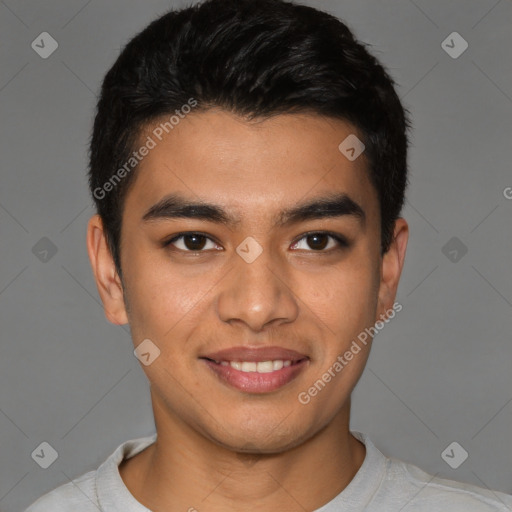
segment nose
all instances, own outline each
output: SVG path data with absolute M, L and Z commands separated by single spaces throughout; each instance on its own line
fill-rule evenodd
M 293 322 L 297 318 L 299 310 L 297 301 L 290 286 L 290 279 L 284 268 L 276 260 L 272 261 L 269 251 L 264 250 L 256 260 L 249 263 L 236 254 L 233 256 L 235 268 L 231 270 L 223 280 L 216 303 L 218 316 L 224 322 L 231 324 L 244 324 L 255 332 L 263 331 L 267 326 L 275 327 L 280 324 Z

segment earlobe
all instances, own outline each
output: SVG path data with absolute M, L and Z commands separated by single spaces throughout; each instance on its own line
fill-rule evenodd
M 115 264 L 107 243 L 102 221 L 99 215 L 95 214 L 89 221 L 87 229 L 87 248 L 90 261 L 99 294 L 103 304 L 106 318 L 112 323 L 120 325 L 128 323 L 125 304 L 122 284 L 116 269 Z
M 399 282 L 404 263 L 409 233 L 408 223 L 402 218 L 398 218 L 395 222 L 393 237 L 388 251 L 382 256 L 381 269 L 381 277 L 377 313 L 377 319 L 381 320 L 380 315 L 384 315 L 387 310 L 391 309 L 394 303 Z

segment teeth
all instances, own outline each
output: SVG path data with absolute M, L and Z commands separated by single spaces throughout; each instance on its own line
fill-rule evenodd
M 267 361 L 263 362 L 258 362 L 257 365 L 256 371 L 259 373 L 269 373 L 273 371 L 273 361 Z
M 223 360 L 220 364 L 224 366 L 230 365 L 234 369 L 244 372 L 268 373 L 282 369 L 283 367 L 287 367 L 291 365 L 291 361 L 289 360 L 285 361 L 281 360 L 268 360 L 270 361 L 257 362 L 251 362 L 243 361 L 245 362 L 233 361 L 228 362 Z
M 253 362 L 242 362 L 241 367 L 241 371 L 246 372 L 253 372 L 257 371 L 257 363 Z
M 284 364 L 285 363 L 281 360 L 275 360 L 277 361 L 273 361 L 273 370 L 279 370 L 283 368 Z

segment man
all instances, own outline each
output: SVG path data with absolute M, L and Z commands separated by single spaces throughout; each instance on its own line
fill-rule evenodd
M 93 130 L 90 155 L 90 187 L 98 212 L 88 223 L 87 248 L 107 319 L 116 324 L 129 323 L 136 353 L 149 380 L 157 434 L 125 442 L 95 471 L 90 472 L 40 498 L 28 511 L 219 512 L 248 511 L 504 511 L 512 509 L 512 497 L 430 476 L 414 466 L 384 457 L 364 434 L 349 431 L 351 393 L 364 370 L 376 324 L 386 322 L 402 307 L 394 301 L 406 252 L 408 225 L 400 216 L 407 180 L 407 133 L 410 123 L 386 71 L 340 21 L 318 10 L 277 0 L 212 0 L 164 15 L 130 41 L 104 80 Z

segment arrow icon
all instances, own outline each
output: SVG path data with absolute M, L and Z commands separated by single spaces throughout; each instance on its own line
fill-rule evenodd
M 242 241 L 236 249 L 237 254 L 247 263 L 251 263 L 256 260 L 263 251 L 263 249 L 259 243 L 252 237 L 248 237 Z
M 52 55 L 54 51 L 59 47 L 58 43 L 48 32 L 44 31 L 39 34 L 31 43 L 31 47 L 41 58 L 46 59 Z
M 469 45 L 467 41 L 458 33 L 458 32 L 453 32 L 451 33 L 442 41 L 441 46 L 444 51 L 453 59 L 456 59 L 466 51 Z
M 467 246 L 457 237 L 452 237 L 442 248 L 442 253 L 453 263 L 457 263 L 467 254 L 468 250 Z
M 161 352 L 157 345 L 149 339 L 145 339 L 138 345 L 134 351 L 134 354 L 137 359 L 142 362 L 143 365 L 148 366 L 153 363 L 155 359 L 159 357 Z
M 441 454 L 441 458 L 453 469 L 457 469 L 468 457 L 468 453 L 458 442 L 453 442 L 445 448 Z
M 237 453 L 237 457 L 247 466 L 249 467 L 255 464 L 260 459 L 259 453 L 254 453 L 254 451 L 258 452 L 257 447 L 251 443 L 247 443 L 243 448 L 244 452 Z
M 57 451 L 47 442 L 42 442 L 35 448 L 31 454 L 31 457 L 41 468 L 45 469 L 52 465 L 58 457 Z
M 47 237 L 42 237 L 32 248 L 32 252 L 40 261 L 45 263 L 49 261 L 57 252 L 57 248 L 53 242 Z
M 338 146 L 339 151 L 350 161 L 354 161 L 365 150 L 365 146 L 363 142 L 354 134 L 349 134 Z

